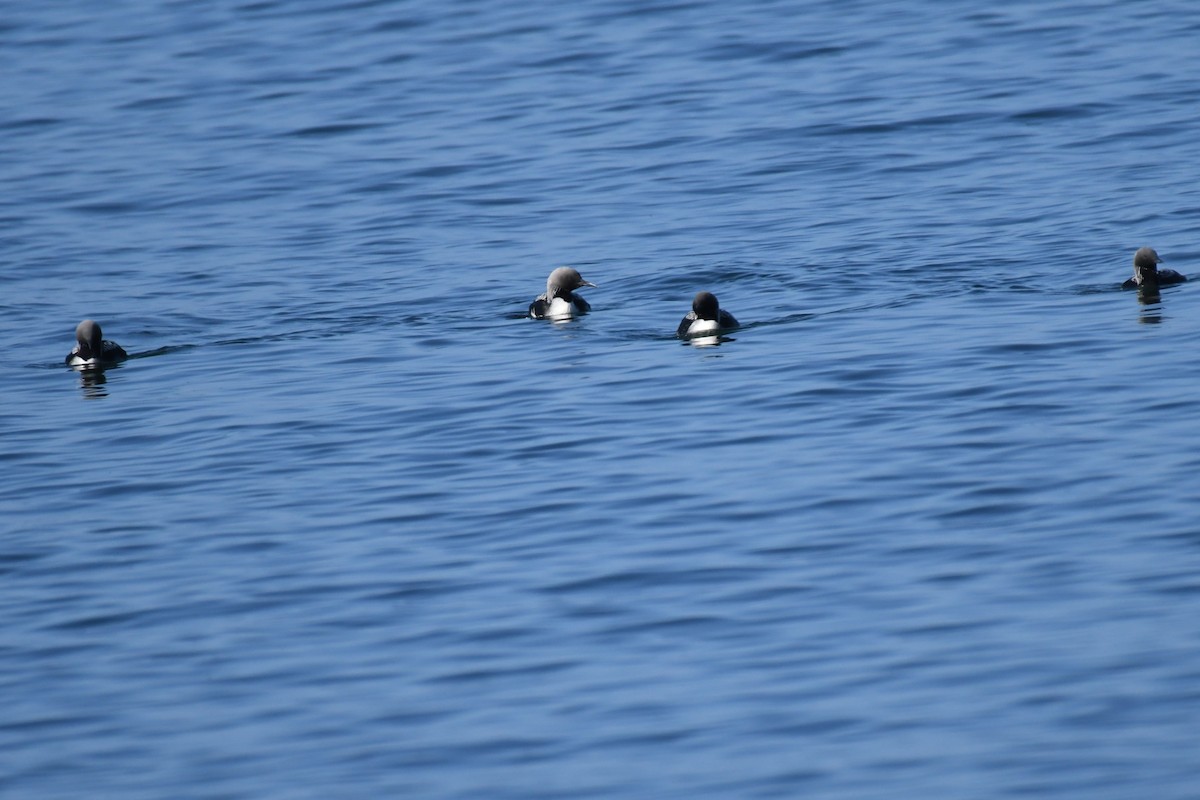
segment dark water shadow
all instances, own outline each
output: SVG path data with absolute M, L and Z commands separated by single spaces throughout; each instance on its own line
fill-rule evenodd
M 176 345 L 164 346 L 143 352 L 129 355 L 126 361 L 157 357 L 190 350 L 195 349 L 200 346 L 192 344 Z

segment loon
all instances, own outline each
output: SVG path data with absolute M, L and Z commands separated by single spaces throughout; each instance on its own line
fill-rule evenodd
M 551 272 L 547 280 L 546 292 L 535 299 L 529 306 L 529 316 L 536 319 L 564 320 L 590 311 L 590 304 L 580 296 L 574 294 L 574 290 L 584 287 L 597 288 L 595 284 L 583 279 L 578 271 L 569 267 L 559 267 Z
M 719 331 L 737 328 L 739 324 L 732 314 L 720 308 L 717 298 L 711 293 L 706 291 L 701 291 L 695 295 L 692 305 L 693 310 L 684 317 L 677 328 L 677 336 L 684 337 L 705 334 L 713 334 Z
M 76 327 L 76 337 L 77 343 L 65 359 L 65 363 L 72 366 L 83 365 L 95 365 L 119 362 L 127 357 L 126 351 L 114 342 L 102 339 L 101 325 L 92 320 L 86 319 Z
M 1152 247 L 1141 247 L 1135 252 L 1133 261 L 1134 267 L 1134 275 L 1122 284 L 1122 288 L 1145 288 L 1152 289 L 1162 286 L 1186 282 L 1187 277 L 1171 269 L 1158 269 L 1157 265 L 1163 261 Z

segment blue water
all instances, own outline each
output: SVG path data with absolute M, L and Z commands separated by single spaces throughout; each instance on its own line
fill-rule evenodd
M 7 407 L 0 424 L 0 795 L 13 798 L 744 797 L 897 798 L 1195 798 L 1200 777 L 1200 400 L 1200 286 L 1194 281 L 1149 297 L 1120 289 L 1137 246 L 1155 246 L 1168 266 L 1200 279 L 1199 10 L 1191 3 L 799 2 L 262 2 L 8 3 L 0 17 L 0 320 Z M 591 315 L 562 326 L 523 318 L 551 269 L 564 263 L 593 281 Z M 693 346 L 672 336 L 697 290 L 712 290 L 745 326 L 714 346 Z M 99 374 L 63 367 L 76 323 L 94 317 L 133 357 Z

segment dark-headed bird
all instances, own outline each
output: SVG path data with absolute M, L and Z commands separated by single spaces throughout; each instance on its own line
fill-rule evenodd
M 575 293 L 578 288 L 587 287 L 597 288 L 596 285 L 584 279 L 576 269 L 569 267 L 559 267 L 551 272 L 547 280 L 546 292 L 535 299 L 529 307 L 529 316 L 536 319 L 565 320 L 590 311 L 590 303 Z
M 738 321 L 727 311 L 721 309 L 715 295 L 706 291 L 701 291 L 695 295 L 692 305 L 692 310 L 681 321 L 677 330 L 677 337 L 687 337 L 701 335 L 713 335 L 720 331 L 738 328 Z
M 1159 269 L 1157 265 L 1163 261 L 1152 247 L 1141 247 L 1135 252 L 1133 260 L 1134 270 L 1133 277 L 1128 279 L 1122 284 L 1122 288 L 1139 288 L 1154 289 L 1158 287 L 1185 282 L 1187 277 L 1171 269 Z
M 123 360 L 127 357 L 126 351 L 114 342 L 103 339 L 101 326 L 93 320 L 85 319 L 76 328 L 76 345 L 65 359 L 65 363 L 72 366 L 83 365 L 98 365 L 114 363 Z

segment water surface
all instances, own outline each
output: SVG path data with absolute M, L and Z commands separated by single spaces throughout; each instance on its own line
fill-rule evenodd
M 1195 796 L 1200 672 L 1198 491 L 1200 294 L 1188 283 L 1149 299 L 1119 290 L 1137 246 L 1154 245 L 1170 267 L 1197 277 L 1199 13 L 1186 4 L 1016 3 L 986 11 L 971 3 L 576 3 L 534 9 L 496 3 L 267 3 L 64 3 L 10 8 L 1 25 L 0 274 L 8 411 L 0 420 L 0 793 L 17 797 L 941 797 L 1182 798 Z M 592 279 L 593 314 L 563 326 L 524 319 L 525 307 L 561 263 Z M 682 344 L 672 334 L 698 289 L 712 290 L 745 326 L 712 348 Z M 77 321 L 94 317 L 133 357 L 97 375 L 62 366 Z

